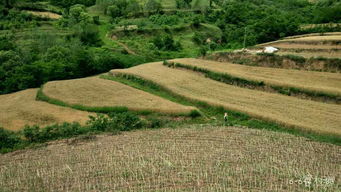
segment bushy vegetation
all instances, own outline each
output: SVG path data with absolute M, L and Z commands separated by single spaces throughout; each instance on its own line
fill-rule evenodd
M 106 115 L 102 114 L 98 114 L 97 116 L 90 116 L 90 119 L 85 126 L 78 123 L 68 123 L 56 124 L 44 127 L 40 127 L 36 125 L 30 126 L 25 126 L 23 130 L 18 132 L 14 132 L 10 131 L 0 128 L 0 153 L 4 153 L 20 148 L 26 147 L 33 144 L 45 142 L 58 139 L 74 137 L 75 136 L 94 133 L 104 132 L 108 132 L 114 134 L 118 134 L 123 131 L 129 131 L 137 129 L 146 128 L 157 128 L 163 126 L 167 121 L 161 118 L 152 116 L 142 120 L 139 116 L 132 112 L 124 111 L 126 112 L 120 112 L 110 113 Z
M 179 20 L 179 17 L 176 15 L 164 15 L 157 14 L 149 16 L 149 20 L 153 22 L 155 24 L 163 26 L 161 25 L 167 25 L 169 26 L 178 24 Z
M 1 36 L 0 41 L 2 42 L 0 52 L 0 59 L 1 63 L 0 68 L 0 93 L 8 93 L 32 87 L 37 87 L 46 82 L 52 80 L 56 80 L 83 77 L 104 72 L 114 68 L 124 68 L 136 64 L 144 62 L 143 58 L 137 57 L 130 57 L 121 53 L 113 53 L 109 50 L 105 49 L 91 49 L 85 45 L 89 44 L 82 42 L 81 37 L 71 37 L 64 39 L 55 39 L 48 34 L 39 34 L 32 43 L 25 47 L 19 47 L 14 44 L 11 36 Z
M 72 6 L 72 5 L 81 4 L 86 6 L 90 6 L 95 4 L 96 2 L 96 0 L 49 0 L 50 3 L 54 5 L 66 8 Z
M 1 127 L 0 128 L 0 153 L 7 152 L 16 147 L 20 141 L 20 139 L 16 133 L 11 131 L 6 130 Z
M 175 41 L 172 36 L 168 35 L 164 36 L 158 36 L 153 39 L 152 43 L 154 44 L 157 49 L 165 51 L 179 51 L 181 49 L 181 45 L 179 41 Z

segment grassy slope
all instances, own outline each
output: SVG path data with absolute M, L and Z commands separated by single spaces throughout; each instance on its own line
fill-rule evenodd
M 263 191 L 337 191 L 340 186 L 339 146 L 322 143 L 307 141 L 306 138 L 296 137 L 288 134 L 234 127 L 196 126 L 175 129 L 146 130 L 131 132 L 113 136 L 100 135 L 95 137 L 85 137 L 59 141 L 38 150 L 28 150 L 17 153 L 0 155 L 0 189 L 7 191 L 38 190 L 47 191 L 51 190 L 72 191 L 211 191 L 259 191 L 259 188 Z M 309 187 L 296 183 L 292 184 L 288 182 L 302 180 L 310 174 L 314 178 L 322 179 L 326 176 L 335 179 L 331 185 L 322 185 L 313 181 Z
M 341 76 L 336 73 L 319 72 L 303 71 L 271 68 L 250 66 L 219 62 L 197 59 L 184 58 L 186 59 L 175 59 L 170 61 L 174 62 L 179 63 L 195 67 L 198 67 L 210 70 L 211 71 L 221 73 L 225 73 L 237 77 L 255 81 L 262 81 L 266 84 L 271 85 L 287 87 L 293 87 L 305 90 L 337 95 L 341 96 Z
M 244 112 L 256 117 L 276 122 L 288 126 L 293 126 L 320 133 L 328 133 L 341 135 L 340 124 L 341 126 L 339 105 L 335 105 L 303 100 L 281 95 L 266 93 L 259 91 L 240 88 L 211 80 L 188 71 L 167 68 L 160 63 L 151 63 L 124 70 L 112 70 L 111 73 L 126 73 L 134 75 L 153 81 L 177 94 L 184 96 L 184 97 L 208 103 L 212 105 L 223 106 L 228 109 Z

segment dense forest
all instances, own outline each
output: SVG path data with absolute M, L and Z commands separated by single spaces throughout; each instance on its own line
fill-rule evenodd
M 114 68 L 123 68 L 147 62 L 177 57 L 190 57 L 206 54 L 206 52 L 222 49 L 234 49 L 257 44 L 278 39 L 287 36 L 312 32 L 339 31 L 341 26 L 301 29 L 302 24 L 341 23 L 341 2 L 337 0 L 324 0 L 313 2 L 302 0 L 192 0 L 161 1 L 153 0 L 144 1 L 132 0 L 53 0 L 46 1 L 32 0 L 0 0 L 0 94 L 10 93 L 16 91 L 39 86 L 47 81 L 82 77 L 102 73 Z M 128 50 L 118 46 L 110 37 L 121 38 L 122 42 L 140 52 L 131 55 Z M 44 11 L 58 14 L 62 17 L 57 20 L 30 13 L 29 11 L 39 12 Z

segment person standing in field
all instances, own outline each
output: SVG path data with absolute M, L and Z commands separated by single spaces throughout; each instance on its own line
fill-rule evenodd
M 228 114 L 229 113 L 225 112 L 224 117 L 224 124 L 226 125 L 228 122 Z

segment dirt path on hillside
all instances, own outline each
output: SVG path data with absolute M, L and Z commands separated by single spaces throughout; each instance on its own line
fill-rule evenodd
M 113 35 L 111 36 L 110 37 L 108 33 L 107 37 L 109 36 L 110 39 L 115 41 L 118 45 L 122 46 L 127 53 L 131 55 L 138 55 L 137 53 L 132 50 L 125 44 L 121 42 L 119 42 L 117 36 Z

